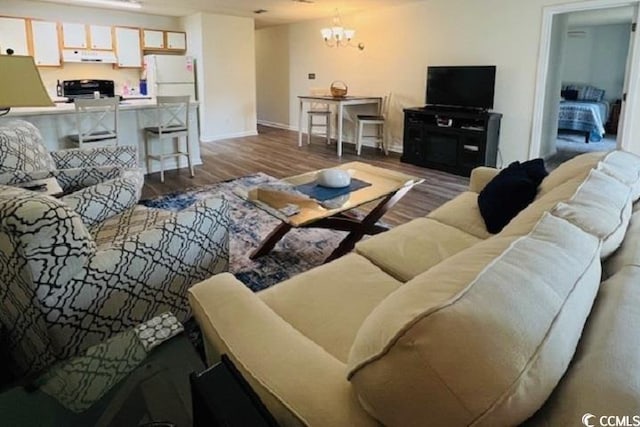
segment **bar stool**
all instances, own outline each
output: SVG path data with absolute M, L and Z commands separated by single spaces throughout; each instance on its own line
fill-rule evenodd
M 74 102 L 77 127 L 78 134 L 67 135 L 67 138 L 80 148 L 89 145 L 93 147 L 99 146 L 118 145 L 118 128 L 119 98 L 112 98 L 90 99 L 76 99 Z
M 312 102 L 307 113 L 308 119 L 307 140 L 307 144 L 310 144 L 314 128 L 320 128 L 324 129 L 324 133 L 316 135 L 326 136 L 327 144 L 331 143 L 331 129 L 332 129 L 330 105 L 322 102 Z M 326 91 L 322 89 L 311 89 L 310 94 L 313 96 L 326 96 Z M 324 118 L 324 120 L 315 123 L 314 118 Z
M 356 145 L 357 155 L 361 155 L 361 150 L 364 140 L 370 140 L 375 142 L 384 152 L 386 156 L 388 153 L 388 148 L 386 142 L 386 128 L 385 124 L 388 113 L 391 97 L 390 93 L 385 96 L 385 97 L 380 107 L 378 115 L 357 115 L 356 122 Z M 372 136 L 364 136 L 364 128 L 368 125 L 376 126 L 376 134 Z
M 183 156 L 187 158 L 188 165 L 190 172 L 190 176 L 194 178 L 194 171 L 191 158 L 189 144 L 189 108 L 190 96 L 157 96 L 156 114 L 157 126 L 149 127 L 145 127 L 145 142 L 147 173 L 151 173 L 151 160 L 156 160 L 160 162 L 160 172 L 161 182 L 164 183 L 164 162 L 165 158 L 176 158 L 178 169 L 180 166 L 179 158 Z M 163 151 L 159 154 L 152 154 L 150 141 L 155 138 L 159 141 L 169 139 L 174 141 L 174 150 L 170 152 Z M 185 147 L 184 151 L 180 151 L 180 138 L 185 137 Z

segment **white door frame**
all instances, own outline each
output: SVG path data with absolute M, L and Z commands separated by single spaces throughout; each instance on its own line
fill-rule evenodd
M 584 1 L 544 7 L 543 12 L 537 73 L 531 136 L 529 158 L 532 159 L 540 156 L 541 140 L 543 133 L 543 125 L 546 87 L 548 78 L 551 46 L 552 25 L 555 15 L 573 12 L 629 6 L 635 6 L 639 4 L 640 0 L 589 0 Z M 630 79 L 627 75 L 626 79 L 629 81 L 627 101 L 622 113 L 624 116 L 623 121 L 622 138 L 619 143 L 621 148 L 629 148 L 631 141 L 631 120 L 624 120 L 633 116 L 633 112 L 638 108 L 638 99 L 640 95 L 640 82 L 636 79 Z M 640 43 L 634 43 L 630 56 L 630 66 L 628 72 L 630 77 L 640 72 L 639 62 L 640 54 Z

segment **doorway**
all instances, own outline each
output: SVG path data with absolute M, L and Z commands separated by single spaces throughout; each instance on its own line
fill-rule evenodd
M 591 1 L 544 8 L 543 22 L 530 153 L 530 158 L 545 157 L 551 168 L 581 153 L 591 151 L 609 151 L 618 147 L 626 149 L 634 129 L 630 126 L 625 126 L 625 114 L 631 117 L 635 109 L 635 94 L 639 88 L 635 77 L 639 70 L 640 57 L 632 28 L 638 14 L 638 1 Z

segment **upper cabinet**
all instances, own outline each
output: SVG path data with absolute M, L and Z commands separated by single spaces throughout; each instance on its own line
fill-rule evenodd
M 121 68 L 142 68 L 142 53 L 140 35 L 140 30 L 131 28 L 119 27 L 115 27 L 114 31 L 116 44 L 117 66 Z
M 154 50 L 165 49 L 165 42 L 164 31 L 159 30 L 155 30 L 143 29 L 143 49 L 150 50 Z
M 91 25 L 89 26 L 90 38 L 90 45 L 91 49 L 98 50 L 113 50 L 113 45 L 112 28 L 108 26 Z
M 187 47 L 186 32 L 135 28 L 129 27 L 116 27 L 78 23 L 59 23 L 35 19 L 16 17 L 0 16 L 0 54 L 6 54 L 7 49 L 11 49 L 15 55 L 32 55 L 37 66 L 53 66 L 58 67 L 62 65 L 63 51 L 65 60 L 72 62 L 80 62 L 79 55 L 88 55 L 92 53 L 80 51 L 115 51 L 117 58 L 116 66 L 122 68 L 142 68 L 143 51 L 163 53 L 183 53 Z M 71 60 L 68 53 L 75 55 Z M 113 63 L 111 60 L 104 63 Z
M 82 49 L 105 50 L 113 50 L 113 43 L 112 30 L 110 26 L 90 25 L 71 23 L 62 23 L 62 29 L 63 49 Z
M 86 28 L 86 24 L 68 23 L 62 23 L 62 30 L 63 48 L 68 49 L 86 49 L 88 46 L 87 40 L 88 40 Z
M 167 31 L 166 34 L 166 41 L 167 49 L 176 50 L 186 50 L 186 33 L 182 32 L 171 32 Z
M 186 50 L 186 33 L 182 32 L 145 29 L 143 31 L 143 49 L 149 51 L 170 51 L 177 52 Z
M 7 49 L 12 49 L 16 55 L 29 55 L 27 32 L 27 23 L 26 19 L 16 18 L 0 17 L 0 54 L 6 54 Z
M 59 41 L 58 24 L 55 22 L 32 20 L 31 25 L 33 48 L 33 54 L 36 65 L 41 66 L 61 66 L 60 44 Z

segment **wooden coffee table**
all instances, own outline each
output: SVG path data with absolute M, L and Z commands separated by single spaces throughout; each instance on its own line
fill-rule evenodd
M 293 228 L 324 228 L 349 232 L 347 236 L 326 260 L 328 262 L 349 253 L 358 241 L 366 235 L 373 235 L 389 230 L 375 223 L 400 200 L 412 187 L 424 181 L 423 179 L 360 162 L 349 162 L 336 167 L 348 171 L 352 177 L 371 184 L 370 186 L 357 190 L 341 198 L 339 206 L 328 207 L 326 202 L 321 203 L 311 198 L 285 192 L 268 190 L 258 188 L 248 191 L 247 198 L 262 207 L 267 207 L 266 211 L 282 221 L 263 241 L 250 257 L 252 259 L 268 254 L 281 239 Z M 290 184 L 295 186 L 314 182 L 318 171 L 314 171 L 305 174 L 283 179 L 283 183 Z M 380 201 L 362 220 L 350 215 L 348 211 L 373 201 Z M 278 211 L 288 205 L 298 205 L 299 213 L 286 217 Z

